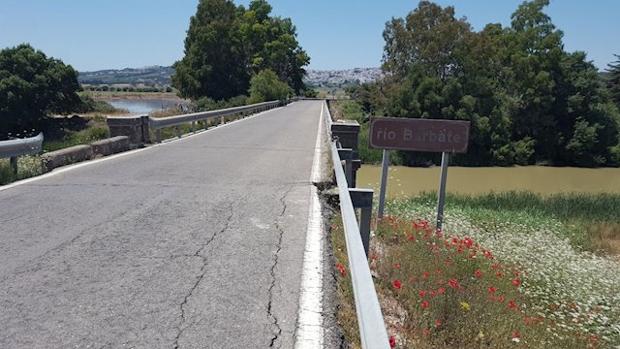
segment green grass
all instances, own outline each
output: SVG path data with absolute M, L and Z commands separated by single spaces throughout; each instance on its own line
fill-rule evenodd
M 518 222 L 532 228 L 543 226 L 555 226 L 578 249 L 593 251 L 601 251 L 620 254 L 620 249 L 618 243 L 620 239 L 620 195 L 614 194 L 583 194 L 577 193 L 543 196 L 528 192 L 504 192 L 473 196 L 469 195 L 448 194 L 446 201 L 446 211 L 457 210 L 463 213 L 472 221 L 479 222 L 480 228 L 491 230 L 506 224 Z M 397 211 L 414 210 L 422 206 L 434 207 L 436 200 L 436 193 L 424 193 L 418 196 L 409 198 L 403 201 L 396 201 L 391 204 Z
M 23 156 L 18 158 L 18 171 L 16 175 L 10 165 L 10 159 L 0 159 L 0 185 L 4 185 L 15 181 L 39 175 L 44 173 L 44 170 L 40 156 Z
M 95 124 L 91 125 L 85 129 L 78 131 L 65 131 L 64 135 L 59 138 L 44 141 L 43 146 L 44 151 L 48 152 L 82 144 L 88 144 L 95 141 L 107 138 L 109 137 L 109 131 L 106 125 Z

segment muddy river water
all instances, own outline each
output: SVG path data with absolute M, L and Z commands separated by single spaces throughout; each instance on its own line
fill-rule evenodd
M 573 192 L 596 193 L 615 193 L 620 194 L 620 168 L 589 169 L 581 168 L 559 167 L 526 166 L 522 167 L 480 167 L 476 168 L 458 167 L 449 167 L 448 174 L 447 193 L 480 194 L 492 192 L 511 191 L 530 191 L 545 195 Z M 436 191 L 438 187 L 440 168 L 413 168 L 397 166 L 391 166 L 389 171 L 388 190 L 388 197 L 393 198 L 403 196 L 411 196 L 423 191 Z M 380 166 L 364 165 L 358 172 L 358 187 L 374 188 L 378 192 L 381 170 Z

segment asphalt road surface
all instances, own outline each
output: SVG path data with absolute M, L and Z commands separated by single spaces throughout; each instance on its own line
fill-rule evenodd
M 303 254 L 311 189 L 310 181 L 321 102 L 305 101 L 267 112 L 261 115 L 177 141 L 78 168 L 0 191 L 0 348 L 243 348 L 292 347 L 297 314 Z

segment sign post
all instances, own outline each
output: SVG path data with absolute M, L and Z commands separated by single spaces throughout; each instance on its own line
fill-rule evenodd
M 383 218 L 384 209 L 387 183 L 388 171 L 390 159 L 389 158 L 389 151 L 383 148 L 382 165 L 382 170 L 380 188 L 379 198 L 378 213 L 378 218 L 379 220 Z
M 441 168 L 439 190 L 438 194 L 437 213 L 437 217 L 436 226 L 438 230 L 442 229 L 444 214 L 445 194 L 447 178 L 448 166 L 450 157 L 449 153 L 443 152 L 442 155 Z
M 442 160 L 437 209 L 437 229 L 442 229 L 448 166 L 451 153 L 466 153 L 468 145 L 470 122 L 440 119 L 424 119 L 390 118 L 376 118 L 371 120 L 369 141 L 371 148 L 383 149 L 383 161 L 378 216 L 380 220 L 383 216 L 384 204 L 387 181 L 387 170 L 389 162 L 388 150 L 393 149 L 400 150 L 442 153 Z

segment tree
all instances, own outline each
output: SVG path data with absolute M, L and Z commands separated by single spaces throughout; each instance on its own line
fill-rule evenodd
M 277 100 L 285 100 L 292 92 L 287 83 L 279 79 L 275 72 L 268 69 L 260 72 L 251 79 L 250 88 L 250 96 L 249 103 L 256 103 Z
M 176 70 L 172 83 L 179 91 L 182 96 L 195 99 L 206 97 L 216 100 L 226 99 L 247 93 L 251 77 L 266 69 L 270 69 L 298 93 L 304 90 L 303 78 L 305 74 L 305 67 L 309 62 L 309 57 L 299 46 L 296 37 L 296 30 L 290 19 L 269 16 L 272 9 L 266 0 L 253 0 L 247 9 L 242 6 L 237 7 L 229 0 L 200 0 L 196 15 L 192 17 L 187 37 L 185 41 L 185 57 L 174 65 Z
M 450 6 L 444 8 L 427 0 L 420 2 L 417 8 L 404 18 L 393 19 L 387 23 L 383 35 L 385 41 L 383 61 L 383 70 L 396 75 L 405 76 L 412 65 L 422 67 L 425 73 L 436 76 L 442 80 L 455 73 L 459 67 L 458 54 L 462 47 L 465 37 L 471 33 L 471 26 L 463 19 L 456 19 L 454 9 Z
M 609 64 L 607 70 L 609 77 L 607 83 L 608 88 L 612 98 L 616 104 L 620 107 L 620 55 L 614 54 L 617 60 L 614 62 Z
M 69 112 L 80 105 L 80 99 L 77 93 L 79 86 L 76 71 L 70 66 L 57 59 L 49 58 L 42 52 L 35 49 L 26 43 L 18 46 L 0 51 L 0 138 L 4 138 L 9 133 L 14 134 L 41 128 L 43 119 L 50 113 L 62 113 Z
M 456 19 L 452 7 L 442 7 L 429 1 L 423 1 L 404 18 L 395 18 L 386 24 L 383 66 L 386 77 L 373 88 L 366 86 L 353 91 L 366 111 L 400 117 L 457 119 L 471 121 L 470 147 L 467 154 L 459 154 L 453 158 L 455 163 L 471 165 L 500 165 L 544 163 L 564 165 L 593 166 L 617 164 L 620 160 L 620 119 L 617 109 L 611 102 L 596 69 L 583 52 L 566 53 L 562 44 L 563 33 L 556 28 L 544 10 L 550 0 L 524 1 L 512 15 L 511 25 L 505 28 L 498 24 L 489 24 L 481 31 L 475 33 L 465 19 Z M 400 154 L 410 163 L 414 161 L 426 163 L 438 158 L 431 154 Z M 615 73 L 609 88 L 614 96 L 613 81 L 620 82 L 620 61 L 610 67 Z
M 231 0 L 201 0 L 198 5 L 197 12 L 190 20 L 190 24 L 187 36 L 185 40 L 185 56 L 179 61 L 174 64 L 175 72 L 172 78 L 173 86 L 177 88 L 181 96 L 194 99 L 206 96 L 217 100 L 229 98 L 246 93 L 248 87 L 250 76 L 244 65 L 245 57 L 237 19 L 238 10 Z

